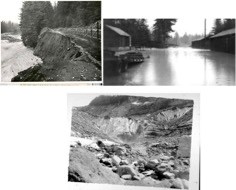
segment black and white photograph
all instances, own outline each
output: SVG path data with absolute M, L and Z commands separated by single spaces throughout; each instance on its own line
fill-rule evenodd
M 70 117 L 71 130 L 69 159 L 68 176 L 68 181 L 75 183 L 86 183 L 109 184 L 132 186 L 142 186 L 183 189 L 189 189 L 190 179 L 190 168 L 195 166 L 193 172 L 199 172 L 198 164 L 191 156 L 191 147 L 193 123 L 194 99 L 188 99 L 186 94 L 179 94 L 184 98 L 170 98 L 172 94 L 165 95 L 159 94 L 134 95 L 94 94 L 68 94 L 68 100 Z M 194 154 L 195 158 L 198 159 L 198 154 Z
M 235 85 L 235 19 L 229 18 L 203 19 L 199 19 L 191 18 L 167 19 L 104 19 L 104 85 L 133 85 L 140 86 L 144 85 L 151 86 L 160 85 L 164 86 L 187 85 L 198 86 L 205 85 L 216 86 L 220 85 L 229 86 Z
M 71 82 L 101 82 L 102 78 L 101 73 L 101 1 L 18 1 L 12 4 L 12 1 L 7 1 L 1 6 L 5 7 L 4 16 L 4 20 L 1 20 L 1 82 Z

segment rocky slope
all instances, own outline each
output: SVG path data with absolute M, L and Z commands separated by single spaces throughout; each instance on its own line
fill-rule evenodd
M 187 188 L 189 176 L 191 137 L 193 106 L 193 101 L 189 100 L 169 99 L 162 98 L 127 96 L 99 96 L 92 101 L 88 106 L 82 107 L 74 107 L 72 111 L 72 137 L 78 138 L 71 148 L 71 151 L 81 147 L 94 154 L 102 166 L 108 168 L 119 176 L 123 180 L 123 184 L 130 185 L 138 185 L 162 187 Z M 85 145 L 81 143 L 81 139 L 91 140 L 90 144 Z M 85 182 L 97 182 L 93 181 L 85 180 Z M 106 144 L 107 140 L 113 143 Z M 69 177 L 71 174 L 71 169 L 69 169 Z

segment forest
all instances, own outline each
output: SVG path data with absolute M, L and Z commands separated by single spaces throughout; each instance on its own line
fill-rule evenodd
M 10 21 L 6 22 L 7 21 L 1 21 L 1 33 L 5 33 L 10 32 L 15 33 L 19 32 L 19 25 L 16 23 L 14 23 Z
M 37 43 L 37 39 L 40 32 L 44 27 L 54 28 L 65 27 L 76 27 L 87 26 L 101 19 L 101 1 L 59 1 L 52 5 L 50 1 L 24 1 L 21 11 L 20 18 L 20 27 L 22 39 L 25 46 L 35 47 Z
M 214 35 L 219 33 L 225 30 L 226 30 L 230 29 L 235 28 L 235 19 L 215 19 L 214 26 L 212 29 L 211 34 Z

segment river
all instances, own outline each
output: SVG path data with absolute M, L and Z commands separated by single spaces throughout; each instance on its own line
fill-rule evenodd
M 176 48 L 172 48 L 160 49 L 154 48 L 145 50 L 144 53 L 149 55 L 149 59 L 147 57 L 143 63 L 133 65 L 129 67 L 127 71 L 119 75 L 114 75 L 104 76 L 104 84 L 107 85 L 235 85 L 235 55 L 207 50 L 201 49 L 195 49 L 188 47 L 180 47 Z

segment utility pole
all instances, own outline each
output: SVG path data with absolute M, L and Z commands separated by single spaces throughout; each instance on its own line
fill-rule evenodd
M 204 38 L 206 38 L 206 18 L 204 21 Z
M 207 48 L 207 44 L 206 33 L 206 19 L 204 19 L 204 48 L 206 49 Z

